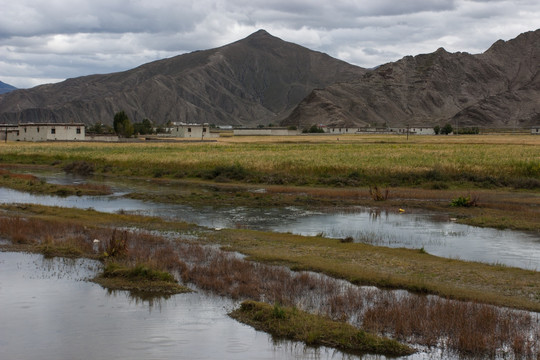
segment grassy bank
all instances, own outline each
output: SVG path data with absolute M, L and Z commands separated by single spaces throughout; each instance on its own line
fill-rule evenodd
M 219 243 L 227 248 L 248 255 L 250 259 L 267 263 L 286 265 L 295 270 L 309 270 L 324 273 L 334 277 L 345 279 L 355 284 L 404 289 L 419 293 L 435 294 L 453 299 L 470 300 L 497 305 L 540 311 L 540 273 L 521 269 L 441 258 L 427 254 L 420 250 L 388 248 L 356 243 L 343 243 L 339 240 L 319 237 L 310 237 L 246 230 L 223 230 L 206 235 L 207 240 L 212 243 Z
M 112 193 L 111 189 L 107 186 L 98 184 L 88 184 L 64 185 L 48 183 L 41 179 L 33 175 L 16 173 L 0 169 L 0 187 L 4 187 L 20 191 L 38 194 L 46 195 L 69 196 L 74 195 L 78 196 L 87 195 L 93 196 L 108 195 Z
M 104 227 L 103 224 L 118 226 L 121 220 L 125 225 L 144 224 L 151 226 L 152 222 L 137 222 L 129 216 L 97 213 L 91 210 L 81 210 L 25 206 L 7 206 L 3 209 L 9 212 L 25 213 L 27 217 L 13 216 L 0 216 L 0 236 L 10 239 L 11 243 L 0 247 L 7 250 L 37 252 L 47 257 L 90 258 L 104 262 L 104 270 L 93 281 L 111 290 L 129 290 L 133 295 L 164 296 L 189 291 L 186 287 L 179 285 L 170 271 L 177 265 L 177 260 L 165 255 L 157 256 L 156 254 L 172 253 L 171 244 L 164 239 L 136 232 L 117 231 L 115 227 Z M 178 229 L 184 228 L 184 224 L 177 224 Z M 97 215 L 89 222 L 91 214 Z M 62 216 L 71 213 L 69 218 Z
M 102 273 L 97 276 L 93 281 L 110 290 L 122 290 L 137 294 L 148 294 L 171 295 L 190 291 L 189 289 L 178 284 L 175 278 L 169 272 L 158 270 L 152 265 L 138 264 L 134 266 L 128 266 L 120 264 L 116 262 L 109 262 L 105 267 Z
M 540 311 L 540 273 L 535 271 L 442 258 L 430 255 L 418 250 L 381 247 L 356 243 L 343 243 L 339 240 L 320 237 L 312 237 L 247 230 L 228 229 L 219 231 L 199 230 L 196 226 L 140 216 L 102 213 L 91 210 L 71 209 L 33 205 L 29 206 L 2 205 L 0 208 L 13 216 L 22 216 L 35 219 L 37 225 L 33 227 L 26 225 L 20 221 L 11 226 L 2 226 L 2 232 L 17 243 L 26 244 L 47 243 L 46 238 L 63 240 L 64 245 L 76 240 L 78 236 L 68 237 L 62 229 L 71 227 L 88 228 L 83 233 L 90 231 L 89 225 L 111 227 L 126 226 L 154 230 L 177 231 L 181 233 L 198 234 L 198 241 L 210 244 L 219 244 L 226 249 L 239 251 L 254 260 L 272 264 L 284 264 L 295 270 L 312 270 L 348 280 L 355 284 L 407 289 L 419 293 L 437 294 L 445 297 Z M 86 253 L 93 253 L 87 239 L 111 239 L 111 234 L 88 233 L 85 238 Z M 134 263 L 144 263 L 153 251 L 147 250 Z M 148 249 L 156 240 L 152 240 L 142 244 Z M 176 263 L 170 259 L 171 267 Z M 55 235 L 59 230 L 63 235 Z
M 230 316 L 257 329 L 269 333 L 278 339 L 286 339 L 296 341 L 300 341 L 312 346 L 325 346 L 339 349 L 345 352 L 359 354 L 367 353 L 394 356 L 403 356 L 412 354 L 414 350 L 391 339 L 379 337 L 356 328 L 346 323 L 333 321 L 327 318 L 306 313 L 295 308 L 283 307 L 276 305 L 272 306 L 268 304 L 250 301 L 242 302 L 240 308 L 232 312 Z
M 284 139 L 260 142 L 230 142 L 226 140 L 209 144 L 194 143 L 164 144 L 87 144 L 75 143 L 27 144 L 9 143 L 0 145 L 0 163 L 54 164 L 64 166 L 75 161 L 86 161 L 94 166 L 96 172 L 126 176 L 141 176 L 161 178 L 198 178 L 221 182 L 230 181 L 269 184 L 344 186 L 365 186 L 373 184 L 433 188 L 472 186 L 484 188 L 501 187 L 512 187 L 524 189 L 539 189 L 540 183 L 540 138 L 532 136 L 438 136 L 414 137 L 408 141 L 398 136 L 351 136 L 332 141 L 327 137 L 304 137 Z

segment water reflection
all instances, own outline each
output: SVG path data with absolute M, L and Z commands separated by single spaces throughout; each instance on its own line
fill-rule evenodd
M 33 254 L 0 252 L 0 324 L 0 359 L 74 359 L 78 358 L 109 359 L 321 359 L 360 359 L 360 357 L 346 355 L 328 348 L 312 349 L 301 344 L 284 341 L 275 342 L 267 335 L 231 319 L 226 314 L 238 304 L 231 300 L 199 293 L 179 294 L 152 304 L 130 297 L 124 292 L 108 293 L 98 285 L 83 280 L 95 274 L 98 264 L 87 260 L 66 261 L 62 259 L 42 260 L 42 256 Z
M 535 270 L 540 269 L 540 239 L 538 235 L 515 231 L 473 227 L 460 224 L 425 213 L 408 213 L 402 214 L 397 211 L 385 211 L 354 207 L 347 211 L 325 212 L 309 211 L 296 207 L 275 208 L 221 207 L 216 208 L 209 206 L 195 208 L 183 205 L 153 203 L 135 200 L 116 195 L 95 197 L 81 196 L 61 197 L 33 195 L 0 187 L 0 203 L 31 203 L 52 206 L 72 207 L 85 209 L 90 208 L 104 212 L 117 212 L 147 215 L 180 220 L 212 228 L 245 228 L 314 236 L 319 235 L 336 238 L 352 237 L 355 241 L 390 247 L 422 248 L 429 253 L 437 256 L 518 267 Z

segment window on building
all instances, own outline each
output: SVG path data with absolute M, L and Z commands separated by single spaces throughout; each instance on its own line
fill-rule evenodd
M 78 128 L 76 128 L 76 134 L 81 134 L 81 130 L 78 126 Z
M 55 128 L 51 128 L 51 134 L 55 134 L 56 133 Z
M 204 133 L 208 130 L 206 128 L 203 128 L 203 133 Z
M 39 134 L 40 129 L 41 128 L 37 127 L 37 131 Z
M 191 128 L 188 128 L 187 131 L 190 132 L 191 132 Z
M 24 128 L 24 132 L 26 133 L 27 132 L 27 128 L 25 126 Z

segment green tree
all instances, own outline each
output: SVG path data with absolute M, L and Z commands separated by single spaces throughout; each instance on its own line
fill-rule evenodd
M 440 133 L 444 135 L 447 135 L 453 132 L 453 126 L 452 128 L 451 124 L 447 123 L 441 128 Z
M 324 129 L 321 128 L 314 124 L 309 128 L 303 130 L 303 133 L 324 133 Z
M 437 124 L 434 128 L 434 132 L 437 136 L 440 132 L 441 130 L 441 127 L 438 125 Z
M 116 113 L 114 117 L 113 125 L 115 133 L 119 136 L 128 138 L 132 136 L 134 132 L 133 126 L 127 115 L 124 111 L 119 111 L 121 112 Z
M 154 132 L 153 126 L 152 122 L 148 119 L 144 119 L 141 123 L 134 123 L 133 125 L 134 129 L 134 132 L 143 135 L 149 134 L 153 134 Z

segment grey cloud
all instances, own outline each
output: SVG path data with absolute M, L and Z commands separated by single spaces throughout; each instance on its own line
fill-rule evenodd
M 0 1 L 0 80 L 12 79 L 14 86 L 76 76 L 125 70 L 146 62 L 187 52 L 220 46 L 244 37 L 261 28 L 279 37 L 365 67 L 371 67 L 409 55 L 433 51 L 442 46 L 451 51 L 482 52 L 499 38 L 507 40 L 523 32 L 540 27 L 540 3 L 536 0 L 426 0 L 406 1 L 384 0 L 336 0 L 328 2 L 317 2 L 310 0 L 205 0 L 193 1 L 159 0 L 146 1 L 142 0 L 58 0 L 43 2 L 32 0 Z

